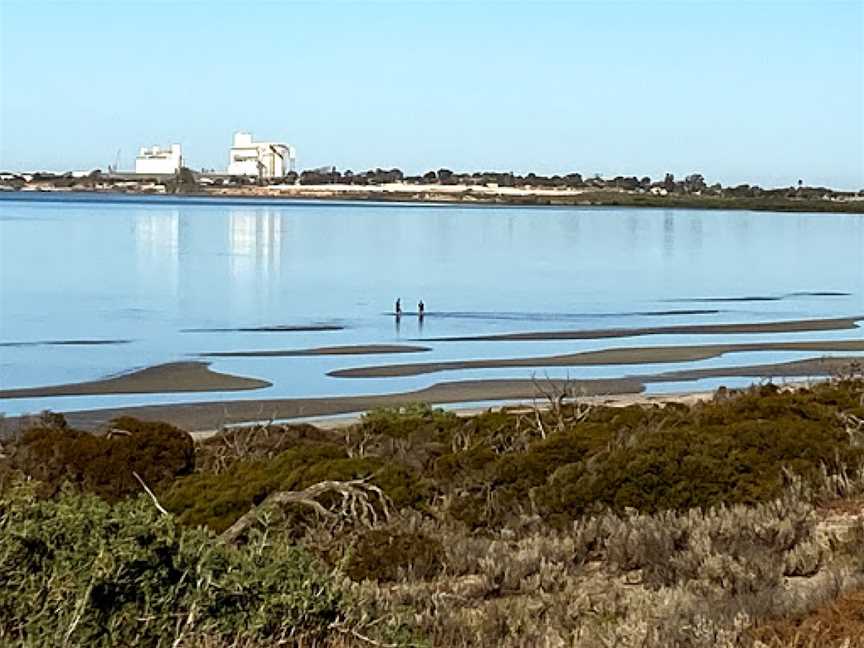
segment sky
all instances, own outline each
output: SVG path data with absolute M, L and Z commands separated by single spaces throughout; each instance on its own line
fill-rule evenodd
M 788 186 L 798 182 L 848 189 L 864 189 L 864 0 L 628 2 L 217 2 L 63 2 L 0 0 L 0 170 L 105 169 L 119 157 L 121 168 L 132 168 L 138 147 L 179 142 L 189 167 L 225 169 L 234 130 L 248 130 L 258 139 L 290 143 L 297 148 L 299 169 L 333 165 L 342 170 L 398 167 L 411 174 L 437 169 L 652 176 L 700 172 L 711 182 Z

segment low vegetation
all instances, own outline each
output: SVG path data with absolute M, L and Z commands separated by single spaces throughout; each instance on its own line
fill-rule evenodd
M 231 429 L 194 446 L 186 433 L 166 425 L 118 419 L 102 437 L 67 429 L 62 419 L 46 417 L 1 451 L 0 582 L 9 583 L 0 594 L 1 639 L 29 644 L 108 645 L 139 640 L 145 645 L 268 645 L 281 640 L 297 645 L 564 646 L 670 646 L 841 645 L 860 621 L 848 617 L 837 633 L 823 625 L 864 591 L 864 499 L 864 380 L 850 376 L 804 390 L 762 385 L 695 405 L 591 406 L 552 393 L 547 409 L 508 409 L 464 418 L 422 405 L 370 412 L 348 429 L 327 432 L 309 425 L 268 425 Z
M 38 646 L 272 645 L 277 640 L 309 645 L 331 634 L 330 625 L 342 619 L 341 596 L 330 579 L 306 551 L 268 535 L 267 528 L 255 529 L 241 548 L 219 543 L 207 529 L 180 528 L 171 516 L 163 516 L 141 496 L 111 505 L 97 496 L 63 491 L 52 499 L 38 499 L 34 489 L 19 485 L 4 492 L 0 505 L 0 644 Z

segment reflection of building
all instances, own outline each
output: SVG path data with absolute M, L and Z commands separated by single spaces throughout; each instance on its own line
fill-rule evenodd
M 134 232 L 136 247 L 137 274 L 140 284 L 156 295 L 166 292 L 175 293 L 177 289 L 180 225 L 179 210 L 142 211 L 134 219 Z
M 268 210 L 231 210 L 229 218 L 229 241 L 231 256 L 231 272 L 235 279 L 241 279 L 245 276 L 258 274 L 266 280 L 272 272 L 278 274 L 282 231 L 282 217 L 276 212 Z
M 251 133 L 237 132 L 234 136 L 233 145 L 230 150 L 228 174 L 266 178 L 282 177 L 294 169 L 295 157 L 294 148 L 288 145 L 272 142 L 253 142 Z
M 172 144 L 169 149 L 163 149 L 157 145 L 149 148 L 145 147 L 141 148 L 135 162 L 135 172 L 141 174 L 174 174 L 182 167 L 182 161 L 181 146 L 178 144 Z

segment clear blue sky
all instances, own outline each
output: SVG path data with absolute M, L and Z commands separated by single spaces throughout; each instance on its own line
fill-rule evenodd
M 699 173 L 725 184 L 749 181 L 769 186 L 804 182 L 856 189 L 864 187 L 864 1 L 765 2 L 637 2 L 387 3 L 71 2 L 0 0 L 0 169 L 106 169 L 120 148 L 123 166 L 131 167 L 138 146 L 182 142 L 189 167 L 225 167 L 233 130 L 248 129 L 257 137 L 295 144 L 301 169 L 330 164 L 355 170 L 396 166 L 413 173 L 438 168 L 647 175 Z

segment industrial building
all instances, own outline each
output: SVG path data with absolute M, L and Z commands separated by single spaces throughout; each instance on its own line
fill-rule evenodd
M 178 172 L 182 166 L 183 162 L 180 144 L 171 144 L 169 149 L 164 149 L 158 146 L 146 147 L 141 148 L 135 162 L 135 170 L 136 174 L 174 174 Z
M 252 176 L 260 178 L 274 178 L 283 177 L 289 172 L 294 170 L 295 160 L 295 151 L 292 146 L 274 142 L 254 142 L 250 133 L 238 132 L 234 134 L 233 145 L 230 150 L 228 169 L 228 175 L 245 176 Z

